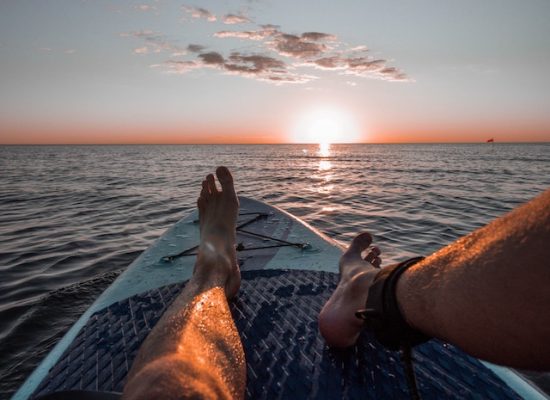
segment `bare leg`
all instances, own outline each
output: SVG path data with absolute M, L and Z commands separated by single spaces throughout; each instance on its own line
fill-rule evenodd
M 398 282 L 396 294 L 401 311 L 409 324 L 426 333 L 454 344 L 473 355 L 493 362 L 526 369 L 550 369 L 550 347 L 548 343 L 550 332 L 550 189 L 544 193 L 521 207 L 447 246 L 405 272 Z M 355 310 L 364 307 L 369 287 L 377 271 L 360 256 L 370 243 L 370 235 L 366 234 L 356 238 L 341 260 L 341 279 L 337 288 L 320 313 L 319 322 L 321 332 L 330 346 L 345 347 L 354 343 L 363 325 L 354 315 Z
M 235 192 L 231 175 L 225 167 L 218 167 L 216 174 L 222 186 L 222 191 L 217 190 L 214 175 L 207 175 L 198 201 L 201 237 L 201 241 L 193 275 L 184 289 L 160 320 L 142 345 L 130 371 L 122 399 L 185 399 L 190 398 L 213 399 L 238 399 L 244 397 L 246 373 L 243 348 L 228 306 L 227 298 L 236 295 L 240 285 L 240 274 L 236 260 L 235 245 L 235 228 L 239 205 Z

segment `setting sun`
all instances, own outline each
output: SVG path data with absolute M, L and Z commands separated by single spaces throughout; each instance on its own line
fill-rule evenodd
M 308 110 L 296 119 L 291 132 L 291 141 L 298 143 L 320 143 L 324 144 L 335 143 L 351 143 L 360 141 L 361 137 L 360 131 L 357 122 L 350 113 L 340 109 L 326 107 Z

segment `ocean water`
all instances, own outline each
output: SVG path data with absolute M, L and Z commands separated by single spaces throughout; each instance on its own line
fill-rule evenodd
M 550 144 L 482 144 L 342 145 L 320 148 L 316 145 L 95 146 L 0 146 L 0 398 L 8 398 L 75 320 L 133 259 L 170 226 L 194 207 L 202 179 L 218 165 L 226 165 L 234 172 L 238 193 L 275 204 L 300 217 L 334 239 L 346 244 L 357 232 L 369 230 L 382 250 L 383 263 L 392 262 L 418 254 L 428 254 L 494 219 L 550 187 Z

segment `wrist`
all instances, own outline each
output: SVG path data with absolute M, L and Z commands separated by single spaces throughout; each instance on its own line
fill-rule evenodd
M 364 320 L 366 327 L 372 330 L 379 341 L 388 348 L 392 350 L 396 350 L 403 346 L 414 346 L 430 339 L 427 335 L 409 325 L 403 316 L 397 300 L 397 284 L 404 273 L 411 267 L 423 259 L 423 257 L 416 257 L 403 262 L 383 269 L 378 272 L 369 288 L 365 308 L 356 312 L 357 317 Z

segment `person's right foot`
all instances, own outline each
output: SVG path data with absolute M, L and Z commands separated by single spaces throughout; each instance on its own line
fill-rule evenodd
M 240 288 L 240 273 L 236 256 L 236 223 L 238 214 L 239 204 L 234 187 L 232 175 L 226 167 L 217 167 L 216 175 L 221 185 L 221 191 L 217 188 L 214 176 L 210 173 L 202 183 L 202 189 L 197 204 L 199 211 L 200 234 L 201 238 L 193 278 L 202 282 L 220 281 L 225 287 L 226 296 L 230 298 L 234 297 Z
M 365 323 L 354 315 L 356 311 L 365 307 L 369 287 L 380 266 L 380 251 L 377 247 L 373 247 L 364 258 L 363 255 L 367 250 L 372 242 L 372 236 L 365 232 L 355 237 L 351 244 L 340 260 L 339 266 L 340 272 L 340 282 L 330 298 L 324 306 L 319 316 L 319 330 L 329 346 L 342 348 L 354 345 Z

